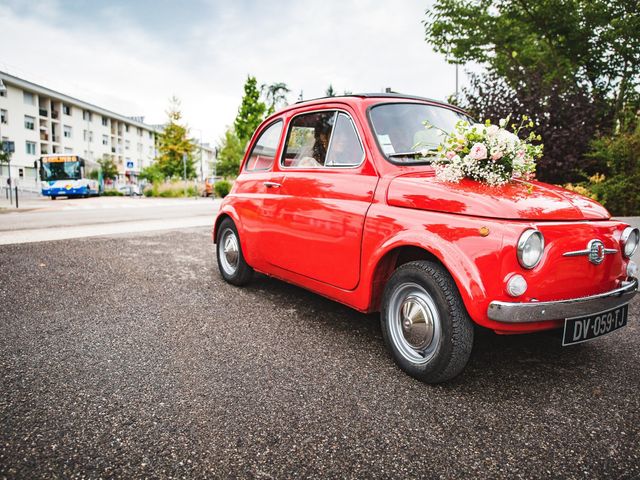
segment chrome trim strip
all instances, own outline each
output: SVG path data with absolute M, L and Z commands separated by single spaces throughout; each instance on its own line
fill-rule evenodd
M 638 279 L 633 278 L 627 282 L 623 282 L 622 286 L 611 291 L 591 296 L 564 300 L 541 302 L 512 302 L 492 301 L 487 310 L 488 317 L 492 320 L 507 323 L 524 323 L 551 320 L 559 320 L 572 317 L 577 317 L 616 308 L 627 303 L 636 295 L 638 288 Z
M 589 255 L 591 251 L 591 249 L 584 249 L 586 250 L 582 250 L 569 252 L 564 253 L 563 256 L 568 257 L 580 256 L 585 255 Z M 604 250 L 604 254 L 613 254 L 617 253 L 618 249 L 613 249 L 605 248 Z

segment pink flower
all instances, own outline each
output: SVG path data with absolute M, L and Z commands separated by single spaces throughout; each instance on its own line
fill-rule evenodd
M 491 152 L 491 159 L 494 161 L 496 161 L 503 157 L 503 152 L 499 149 L 493 149 Z
M 487 149 L 485 145 L 481 143 L 477 143 L 472 146 L 472 147 L 469 154 L 469 157 L 476 160 L 482 160 L 487 158 Z
M 445 155 L 448 160 L 451 160 L 454 156 L 455 158 L 456 154 L 455 152 L 450 150 L 451 151 L 447 151 Z

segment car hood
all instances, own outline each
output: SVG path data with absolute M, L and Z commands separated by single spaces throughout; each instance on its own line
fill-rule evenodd
M 464 178 L 460 183 L 451 183 L 437 180 L 432 171 L 401 175 L 391 180 L 387 193 L 387 201 L 389 205 L 408 208 L 484 217 L 504 219 L 539 220 L 603 220 L 611 218 L 609 212 L 598 203 L 580 195 L 561 188 L 539 182 L 514 181 L 502 186 L 494 187 Z

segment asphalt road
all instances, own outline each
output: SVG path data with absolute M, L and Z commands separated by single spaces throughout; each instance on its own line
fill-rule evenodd
M 429 386 L 411 379 L 396 368 L 383 345 L 377 316 L 361 314 L 298 288 L 261 276 L 243 290 L 223 283 L 217 271 L 208 228 L 0 246 L 0 478 L 326 478 L 640 478 L 640 351 L 639 300 L 632 301 L 629 326 L 596 341 L 562 349 L 559 337 L 547 334 L 503 337 L 480 331 L 467 369 L 457 380 L 442 386 Z

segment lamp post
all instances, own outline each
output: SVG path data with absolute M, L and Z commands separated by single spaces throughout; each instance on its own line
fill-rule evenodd
M 11 191 L 11 178 L 10 159 L 11 155 L 7 153 L 7 157 L 8 181 L 8 186 L 10 197 L 10 204 L 14 203 Z M 4 93 L 7 92 L 7 88 L 1 78 L 0 80 L 0 93 Z M 4 143 L 2 139 L 1 132 L 0 134 L 0 149 L 4 154 Z M 0 126 L 1 128 L 1 121 Z

